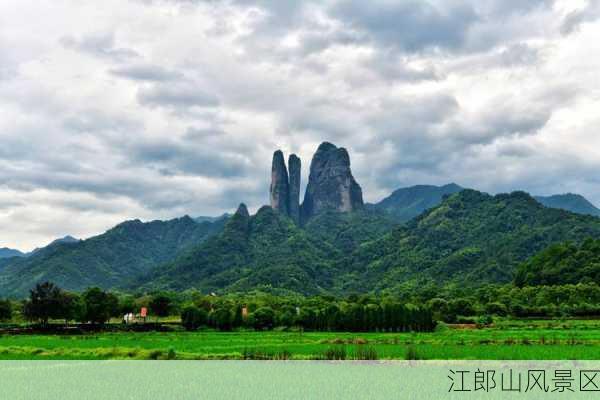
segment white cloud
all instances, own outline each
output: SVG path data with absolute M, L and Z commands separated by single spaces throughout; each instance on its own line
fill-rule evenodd
M 305 181 L 311 156 L 321 141 L 328 140 L 349 149 L 355 174 L 368 201 L 375 201 L 401 185 L 451 182 L 495 192 L 520 188 L 541 194 L 575 191 L 600 204 L 598 116 L 600 53 L 598 1 L 537 0 L 533 1 L 378 1 L 365 7 L 362 1 L 330 0 L 324 2 L 152 0 L 128 1 L 59 0 L 48 2 L 9 0 L 0 3 L 0 225 L 4 228 L 0 244 L 27 250 L 69 233 L 82 238 L 100 232 L 127 218 L 149 219 L 229 212 L 242 200 L 255 209 L 268 201 L 270 157 L 276 148 L 301 155 Z

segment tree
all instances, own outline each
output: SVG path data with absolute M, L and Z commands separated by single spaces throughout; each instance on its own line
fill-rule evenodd
M 486 314 L 500 316 L 505 316 L 508 314 L 508 310 L 506 306 L 504 304 L 497 302 L 492 302 L 487 304 L 486 303 L 485 310 Z
M 270 329 L 273 327 L 275 320 L 275 313 L 273 309 L 269 307 L 259 307 L 253 314 L 253 321 L 255 329 Z
M 230 309 L 227 305 L 222 305 L 216 309 L 211 312 L 210 317 L 212 323 L 217 329 L 226 331 L 231 330 L 233 317 L 232 313 Z
M 36 284 L 35 288 L 30 291 L 30 298 L 23 304 L 23 314 L 29 321 L 38 321 L 42 326 L 47 326 L 50 318 L 62 318 L 64 314 L 62 291 L 59 287 L 50 282 L 45 282 L 40 284 Z
M 128 296 L 123 296 L 119 298 L 119 310 L 120 314 L 125 314 L 134 312 L 136 309 L 135 298 L 130 295 L 126 295 Z
M 202 309 L 195 306 L 189 306 L 184 308 L 181 315 L 181 319 L 183 327 L 187 330 L 196 330 L 201 326 L 207 324 L 207 315 L 206 311 Z
M 80 296 L 74 293 L 63 291 L 62 290 L 59 296 L 59 300 L 60 310 L 58 314 L 59 317 L 64 319 L 66 325 L 71 320 L 79 320 L 84 311 L 84 305 Z
M 102 291 L 100 288 L 94 287 L 95 288 L 90 288 L 85 291 L 82 297 L 84 305 L 84 312 L 82 316 L 82 321 L 88 321 L 94 324 L 102 324 L 109 320 L 111 316 L 118 316 L 118 298 L 113 294 Z
M 0 300 L 0 321 L 8 321 L 12 319 L 12 305 L 10 301 L 11 300 L 5 299 L 7 300 Z
M 165 294 L 159 294 L 154 296 L 153 296 L 149 303 L 150 311 L 158 317 L 168 317 L 171 310 L 172 304 L 172 299 Z
M 232 326 L 235 328 L 241 327 L 244 323 L 243 313 L 242 308 L 242 306 L 238 304 L 235 308 L 234 314 L 232 322 Z

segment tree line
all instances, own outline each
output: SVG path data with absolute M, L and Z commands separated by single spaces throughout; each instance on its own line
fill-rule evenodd
M 105 324 L 112 318 L 120 318 L 129 313 L 138 313 L 142 306 L 147 308 L 151 317 L 163 317 L 179 315 L 184 328 L 190 330 L 206 327 L 224 331 L 242 328 L 262 330 L 284 327 L 318 331 L 351 331 L 355 332 L 378 331 L 387 332 L 432 331 L 436 324 L 432 311 L 429 307 L 401 303 L 390 298 L 380 298 L 353 295 L 346 298 L 336 298 L 332 296 L 279 296 L 258 292 L 247 294 L 229 294 L 224 296 L 206 295 L 193 291 L 179 293 L 169 292 L 135 295 L 108 292 L 96 287 L 90 288 L 79 294 L 67 291 L 50 282 L 36 284 L 21 305 L 21 315 L 26 320 L 44 327 L 57 322 L 67 324 L 72 321 L 97 325 Z M 11 301 L 0 301 L 0 320 L 10 320 L 13 312 Z
M 327 331 L 378 331 L 385 332 L 426 331 L 434 329 L 437 321 L 452 323 L 476 322 L 480 319 L 489 320 L 496 317 L 527 318 L 550 317 L 600 317 L 600 286 L 594 283 L 546 286 L 489 285 L 475 288 L 459 285 L 438 286 L 431 282 L 407 283 L 402 289 L 377 295 L 371 294 L 356 294 L 343 297 L 324 295 L 307 297 L 289 293 L 278 295 L 257 291 L 242 294 L 208 295 L 192 290 L 181 292 L 161 292 L 130 294 L 104 291 L 98 288 L 90 288 L 80 293 L 68 292 L 48 282 L 35 285 L 27 299 L 20 303 L 0 299 L 0 320 L 6 321 L 19 312 L 23 319 L 43 326 L 48 325 L 50 321 L 68 323 L 72 321 L 100 325 L 114 318 L 121 318 L 128 313 L 138 314 L 143 306 L 148 309 L 150 318 L 172 316 L 175 321 L 180 317 L 182 325 L 187 329 L 206 327 L 225 331 L 239 328 L 254 329 L 272 329 L 276 327 L 293 327 L 306 330 Z

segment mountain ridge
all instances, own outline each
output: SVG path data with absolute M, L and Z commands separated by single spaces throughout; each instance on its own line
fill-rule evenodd
M 188 216 L 167 221 L 153 221 L 144 223 L 138 219 L 126 221 L 119 224 L 100 235 L 76 242 L 59 241 L 39 250 L 30 256 L 16 260 L 4 266 L 0 272 L 0 292 L 4 295 L 23 295 L 37 282 L 50 280 L 69 290 L 81 290 L 89 286 L 98 286 L 102 288 L 114 288 L 123 286 L 136 276 L 154 266 L 174 258 L 178 252 L 221 230 L 224 221 L 197 223 Z

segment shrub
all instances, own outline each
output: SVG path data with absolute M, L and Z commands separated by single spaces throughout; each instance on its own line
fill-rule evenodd
M 196 330 L 201 326 L 206 324 L 207 320 L 207 315 L 206 311 L 195 306 L 190 306 L 183 309 L 181 316 L 181 322 L 183 327 L 187 330 Z
M 485 312 L 490 315 L 505 316 L 506 316 L 508 312 L 507 308 L 504 304 L 497 302 L 492 302 L 494 303 L 490 303 L 486 304 L 485 308 Z
M 489 325 L 493 323 L 493 319 L 491 315 L 484 315 L 480 317 L 479 317 L 476 323 L 477 327 L 480 328 Z
M 171 348 L 168 352 L 167 355 L 167 359 L 172 360 L 176 359 L 176 354 L 175 350 Z

